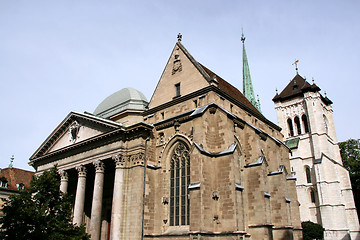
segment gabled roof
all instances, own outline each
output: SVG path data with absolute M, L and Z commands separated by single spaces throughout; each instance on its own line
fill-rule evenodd
M 255 112 L 261 115 L 262 117 L 262 115 L 254 105 L 235 87 L 223 79 L 201 64 L 200 65 L 211 78 L 214 79 L 215 76 L 218 83 L 218 87 L 225 92 L 237 100 L 241 102 L 250 109 Z
M 314 92 L 322 90 L 315 84 L 310 84 L 302 77 L 298 74 L 297 74 L 283 90 L 280 94 L 276 94 L 272 100 L 275 102 L 282 101 L 298 96 L 303 96 L 303 93 L 310 91 Z
M 86 113 L 70 112 L 68 115 L 56 128 L 41 145 L 29 159 L 33 159 L 38 157 L 46 153 L 56 142 L 63 133 L 68 130 L 70 126 L 75 120 L 80 121 L 87 122 L 93 124 L 99 128 L 103 132 L 111 131 L 117 128 L 122 128 L 122 125 L 119 123 L 105 119 Z
M 0 179 L 6 180 L 9 186 L 5 189 L 13 190 L 17 191 L 18 189 L 17 184 L 22 184 L 26 187 L 30 187 L 30 183 L 33 175 L 34 175 L 34 172 L 16 168 L 6 168 L 0 170 Z

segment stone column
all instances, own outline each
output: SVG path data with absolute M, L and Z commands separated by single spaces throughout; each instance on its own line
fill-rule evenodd
M 68 173 L 64 170 L 60 170 L 59 172 L 61 179 L 60 187 L 60 191 L 64 193 L 67 193 L 68 187 Z
M 73 223 L 79 226 L 82 224 L 84 208 L 85 197 L 86 177 L 86 170 L 85 166 L 82 165 L 75 168 L 78 172 L 78 180 L 76 194 L 74 208 L 74 214 Z
M 110 232 L 111 236 L 110 240 L 117 240 L 121 239 L 121 232 L 122 208 L 121 208 L 123 200 L 123 190 L 122 192 L 123 187 L 124 167 L 125 163 L 124 161 L 124 157 L 120 155 L 116 155 L 112 157 L 115 162 L 116 166 L 114 183 L 113 198 L 112 206 L 111 221 L 111 228 Z
M 104 173 L 104 163 L 100 160 L 98 160 L 93 162 L 93 163 L 95 167 L 95 177 L 93 194 L 92 205 L 91 214 L 90 229 L 91 239 L 94 240 L 98 240 L 100 239 L 101 227 L 101 223 L 102 203 L 103 195 Z

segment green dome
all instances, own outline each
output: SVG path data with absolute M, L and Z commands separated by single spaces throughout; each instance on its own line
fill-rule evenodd
M 100 103 L 94 111 L 94 115 L 105 118 L 108 118 L 116 114 L 126 110 L 145 110 L 148 104 L 146 97 L 139 91 L 135 89 L 131 88 L 125 88 L 118 91 L 109 96 Z

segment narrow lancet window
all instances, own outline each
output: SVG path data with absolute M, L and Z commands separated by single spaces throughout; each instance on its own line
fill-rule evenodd
M 302 116 L 302 119 L 304 127 L 305 133 L 308 133 L 309 131 L 309 129 L 307 117 L 304 113 Z
M 311 183 L 311 179 L 310 168 L 308 167 L 306 167 L 306 175 L 307 183 Z
M 170 166 L 170 226 L 189 225 L 189 200 L 188 195 L 189 193 L 188 186 L 190 183 L 190 160 L 189 153 L 188 149 L 184 143 L 178 142 L 175 146 L 172 154 Z
M 291 119 L 290 118 L 287 120 L 289 129 L 289 134 L 290 136 L 294 136 L 293 124 L 292 123 Z
M 296 125 L 298 135 L 302 134 L 301 133 L 301 126 L 300 121 L 298 116 L 297 115 L 294 119 L 294 121 Z
M 310 192 L 311 202 L 314 203 L 315 203 L 315 194 L 314 190 L 311 190 Z

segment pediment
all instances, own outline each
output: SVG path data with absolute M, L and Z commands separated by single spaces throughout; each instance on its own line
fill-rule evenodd
M 42 144 L 30 159 L 36 158 L 58 150 L 81 142 L 94 137 L 113 130 L 122 127 L 122 125 L 116 122 L 94 116 L 90 114 L 84 113 L 71 112 L 57 127 Z

